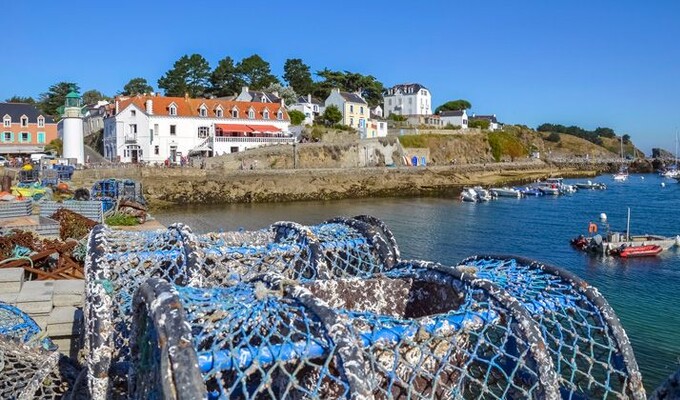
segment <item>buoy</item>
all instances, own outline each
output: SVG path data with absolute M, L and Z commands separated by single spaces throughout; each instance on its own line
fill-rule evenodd
M 643 176 L 640 178 L 643 180 L 646 178 Z
M 604 222 L 607 220 L 607 215 L 605 213 L 601 213 L 600 215 L 600 219 L 603 223 Z
M 661 182 L 661 187 L 665 187 L 665 182 Z

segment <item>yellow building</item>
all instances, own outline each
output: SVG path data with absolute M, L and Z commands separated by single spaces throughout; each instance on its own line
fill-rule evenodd
M 329 107 L 331 104 L 335 106 L 342 112 L 343 118 L 340 123 L 357 129 L 365 128 L 370 116 L 370 109 L 366 101 L 357 93 L 342 92 L 338 89 L 333 89 L 330 95 L 325 101 L 325 107 Z

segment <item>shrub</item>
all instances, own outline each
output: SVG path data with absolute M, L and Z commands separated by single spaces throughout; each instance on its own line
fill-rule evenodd
M 500 161 L 503 155 L 508 155 L 513 160 L 517 158 L 528 154 L 527 150 L 519 139 L 514 135 L 510 133 L 502 131 L 498 131 L 496 132 L 491 132 L 488 136 L 491 149 L 492 155 L 497 162 Z
M 288 112 L 290 119 L 292 125 L 297 126 L 301 125 L 303 121 L 304 122 L 305 118 L 305 114 L 302 112 L 298 110 L 292 110 Z
M 549 134 L 545 140 L 556 143 L 559 142 L 560 142 L 561 138 L 559 133 L 553 132 Z
M 473 128 L 488 129 L 490 125 L 490 121 L 485 119 L 476 119 L 474 120 L 470 120 L 468 124 L 468 127 Z
M 454 125 L 450 123 L 446 123 L 448 124 L 444 127 L 444 129 L 453 130 L 457 130 L 461 129 L 461 126 L 457 125 Z

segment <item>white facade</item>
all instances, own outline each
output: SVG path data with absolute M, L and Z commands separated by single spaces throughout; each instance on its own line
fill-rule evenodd
M 378 120 L 371 119 L 367 123 L 365 127 L 359 129 L 360 137 L 362 139 L 366 139 L 380 137 L 386 137 L 388 132 L 387 122 Z
M 465 109 L 460 111 L 442 111 L 439 115 L 442 122 L 444 126 L 450 124 L 454 126 L 458 126 L 463 129 L 468 129 L 468 117 Z
M 79 107 L 67 107 L 64 112 L 64 117 L 62 121 L 63 133 L 62 132 L 63 149 L 62 153 L 64 158 L 74 158 L 77 160 L 77 164 L 85 164 L 83 134 L 83 121 L 81 116 Z
M 292 144 L 294 140 L 289 133 L 290 121 L 286 118 L 279 119 L 276 111 L 281 105 L 273 104 L 271 108 L 272 118 L 267 120 L 255 120 L 247 117 L 247 104 L 242 109 L 240 118 L 231 117 L 228 108 L 222 112 L 230 117 L 189 116 L 161 114 L 153 111 L 155 106 L 150 105 L 153 100 L 147 100 L 144 109 L 134 103 L 129 104 L 111 117 L 104 120 L 104 156 L 108 159 L 125 163 L 132 162 L 156 163 L 161 164 L 168 160 L 177 164 L 181 157 L 189 156 L 190 152 L 217 155 L 234 152 L 239 152 L 247 149 L 276 144 Z M 277 128 L 280 137 L 216 137 L 216 127 L 225 125 L 238 126 L 268 126 Z M 191 100 L 199 104 L 201 100 Z
M 404 115 L 432 115 L 431 94 L 428 89 L 418 84 L 404 84 L 402 85 L 397 85 L 389 89 L 384 97 L 384 115 L 388 118 L 391 114 Z
M 302 97 L 299 97 L 296 103 L 287 107 L 289 111 L 290 110 L 296 110 L 301 112 L 305 115 L 305 119 L 302 125 L 312 125 L 316 116 L 323 112 L 322 107 L 320 103 L 313 100 L 310 95 Z

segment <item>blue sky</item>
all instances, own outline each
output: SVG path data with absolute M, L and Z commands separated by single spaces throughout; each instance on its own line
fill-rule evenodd
M 623 0 L 613 1 L 400 1 L 345 1 L 340 2 L 300 1 L 223 2 L 215 1 L 137 1 L 119 0 L 106 7 L 97 2 L 37 0 L 9 2 L 3 6 L 3 60 L 0 64 L 0 100 L 14 95 L 37 96 L 54 83 L 65 80 L 78 82 L 82 90 L 97 89 L 109 95 L 116 94 L 131 77 L 144 76 L 153 86 L 182 54 L 200 53 L 214 66 L 227 55 L 237 60 L 256 53 L 272 64 L 273 72 L 280 76 L 286 58 L 301 58 L 316 71 L 326 67 L 374 75 L 386 85 L 419 81 L 432 91 L 434 105 L 462 97 L 470 101 L 476 114 L 496 113 L 501 121 L 534 127 L 543 122 L 580 125 L 588 130 L 603 125 L 631 135 L 635 143 L 648 153 L 652 147 L 674 148 L 674 138 L 680 124 L 680 2 L 668 0 L 649 2 Z

